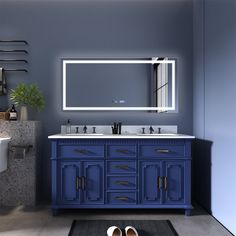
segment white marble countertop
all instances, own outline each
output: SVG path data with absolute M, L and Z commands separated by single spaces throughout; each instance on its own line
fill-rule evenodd
M 194 136 L 182 134 L 174 134 L 172 133 L 164 134 L 120 134 L 122 135 L 116 134 L 60 134 L 62 133 L 48 136 L 49 139 L 193 139 L 196 137 Z

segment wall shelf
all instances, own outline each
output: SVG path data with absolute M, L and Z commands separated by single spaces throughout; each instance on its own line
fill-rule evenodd
M 25 40 L 0 40 L 0 67 L 4 69 L 4 71 L 9 72 L 28 72 L 28 69 L 23 67 L 19 66 L 19 68 L 15 67 L 16 63 L 21 63 L 28 64 L 28 60 L 25 59 L 25 54 L 29 54 L 27 50 L 24 47 L 29 43 Z M 7 59 L 5 55 L 6 53 L 9 57 Z M 10 64 L 10 67 L 6 66 L 6 64 Z M 21 54 L 19 55 L 15 56 L 17 55 L 15 54 Z M 21 57 L 24 56 L 24 58 Z
M 25 40 L 0 40 L 0 43 L 22 43 L 26 45 L 28 45 L 28 42 Z

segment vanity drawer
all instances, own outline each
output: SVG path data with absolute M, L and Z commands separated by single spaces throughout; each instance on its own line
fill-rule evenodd
M 107 195 L 107 202 L 110 204 L 123 204 L 121 205 L 128 204 L 136 204 L 137 202 L 137 193 L 135 192 L 108 192 Z
M 104 156 L 104 146 L 102 145 L 65 145 L 59 147 L 59 155 L 62 157 L 69 158 L 73 157 L 78 158 L 85 158 L 89 157 L 96 158 L 103 158 Z
M 107 173 L 110 174 L 136 174 L 136 162 L 134 161 L 107 161 Z
M 137 180 L 136 176 L 108 176 L 107 179 L 107 189 L 110 190 L 121 190 L 128 189 L 133 190 L 131 189 L 136 189 L 137 185 Z
M 130 157 L 136 157 L 136 145 L 109 145 L 107 148 L 107 156 L 111 158 L 115 158 Z
M 140 148 L 140 156 L 143 157 L 181 157 L 185 156 L 185 146 L 183 145 L 162 145 L 141 145 Z

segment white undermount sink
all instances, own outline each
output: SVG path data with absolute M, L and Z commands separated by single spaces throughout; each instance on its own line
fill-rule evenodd
M 105 135 L 102 133 L 67 133 L 69 134 L 64 134 L 62 135 L 71 136 L 94 136 Z
M 2 172 L 7 169 L 8 157 L 8 144 L 10 140 L 10 137 L 5 137 L 7 138 L 0 138 L 0 172 Z
M 147 136 L 170 136 L 177 135 L 179 134 L 171 133 L 156 133 L 148 134 L 150 133 L 141 134 L 143 133 L 139 133 L 136 135 Z

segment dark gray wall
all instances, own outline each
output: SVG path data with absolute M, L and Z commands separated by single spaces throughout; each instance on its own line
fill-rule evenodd
M 41 120 L 43 124 L 44 138 L 43 170 L 42 174 L 43 194 L 46 199 L 50 196 L 50 147 L 47 138 L 48 134 L 58 133 L 61 125 L 69 118 L 76 124 L 110 124 L 117 119 L 125 124 L 177 124 L 181 133 L 192 134 L 192 128 L 192 0 L 179 0 L 107 1 L 101 0 L 75 1 L 71 0 L 57 1 L 40 1 L 13 0 L 11 1 L 1 1 L 0 14 L 0 39 L 26 39 L 29 43 L 29 71 L 27 75 L 12 73 L 8 75 L 9 88 L 14 88 L 19 82 L 36 82 L 45 95 L 47 104 L 46 109 L 41 113 L 32 115 L 33 119 Z M 160 114 L 145 112 L 63 112 L 61 101 L 61 58 L 112 57 L 151 57 L 154 56 L 166 56 L 177 59 L 177 80 L 178 113 L 166 114 Z M 1 104 L 6 103 L 5 99 L 0 98 Z
M 195 57 L 194 70 L 194 133 L 198 138 L 208 140 L 202 145 L 204 152 L 204 156 L 208 151 L 210 158 L 203 160 L 202 156 L 198 156 L 202 163 L 198 165 L 201 179 L 200 184 L 209 184 L 207 177 L 210 177 L 210 201 L 212 213 L 218 220 L 234 234 L 236 234 L 236 226 L 235 222 L 236 216 L 236 205 L 232 199 L 236 194 L 235 184 L 236 174 L 235 170 L 236 162 L 236 151 L 235 147 L 236 133 L 236 67 L 236 0 L 203 0 L 194 2 L 195 22 L 195 48 L 194 53 Z M 200 200 L 205 204 L 207 192 L 204 192 Z M 207 174 L 205 164 L 210 167 Z

